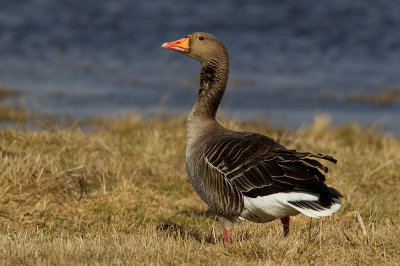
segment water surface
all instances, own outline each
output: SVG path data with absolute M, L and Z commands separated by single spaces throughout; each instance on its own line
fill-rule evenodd
M 367 125 L 375 122 L 388 132 L 400 132 L 400 100 L 395 98 L 389 105 L 347 100 L 349 95 L 379 94 L 386 89 L 400 87 L 400 2 L 371 0 L 301 1 L 187 1 L 167 0 L 145 1 L 117 0 L 113 1 L 43 0 L 7 1 L 2 0 L 0 12 L 0 83 L 9 88 L 23 91 L 22 101 L 33 113 L 82 118 L 94 116 L 116 115 L 126 112 L 140 112 L 147 116 L 153 115 L 162 104 L 165 113 L 185 113 L 189 111 L 196 96 L 199 63 L 178 53 L 161 49 L 162 42 L 175 40 L 195 31 L 206 31 L 214 34 L 225 43 L 230 53 L 231 77 L 228 90 L 220 108 L 226 115 L 252 119 L 262 116 L 270 123 L 294 128 L 320 114 L 330 114 L 334 123 L 357 122 Z

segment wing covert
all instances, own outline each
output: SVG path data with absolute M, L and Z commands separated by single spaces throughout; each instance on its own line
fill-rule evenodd
M 300 153 L 293 150 L 288 150 L 276 142 L 265 136 L 253 133 L 234 136 L 222 136 L 209 142 L 205 151 L 205 157 L 208 164 L 225 176 L 226 180 L 239 189 L 244 195 L 252 197 L 262 196 L 280 192 L 299 191 L 308 191 L 318 187 L 326 179 L 322 171 L 327 173 L 328 169 L 312 157 L 337 162 L 332 156 L 312 153 Z

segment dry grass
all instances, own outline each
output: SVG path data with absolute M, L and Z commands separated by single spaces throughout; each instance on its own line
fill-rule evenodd
M 390 87 L 388 88 L 383 88 L 381 89 L 377 92 L 373 94 L 348 94 L 344 96 L 345 101 L 359 102 L 375 104 L 386 105 L 393 105 L 400 101 L 400 87 Z
M 234 228 L 232 245 L 223 246 L 219 224 L 193 190 L 187 179 L 184 166 L 184 118 L 156 119 L 148 122 L 136 117 L 92 122 L 92 129 L 86 134 L 75 128 L 60 131 L 56 127 L 35 132 L 23 132 L 11 129 L 0 133 L 0 225 L 0 264 L 175 264 L 234 264 L 400 264 L 400 154 L 400 138 L 383 136 L 372 129 L 364 129 L 354 125 L 332 127 L 326 119 L 320 117 L 310 126 L 301 128 L 296 132 L 269 129 L 260 124 L 231 121 L 223 121 L 230 128 L 255 131 L 267 134 L 291 148 L 333 154 L 339 161 L 338 165 L 331 165 L 327 183 L 337 188 L 345 195 L 342 209 L 332 217 L 318 220 L 298 215 L 293 219 L 291 236 L 283 240 L 281 224 L 277 221 L 266 224 L 244 222 Z
M 17 97 L 22 95 L 22 92 L 18 90 L 12 89 L 9 88 L 2 84 L 0 84 L 0 99 L 3 99 L 9 97 Z
M 10 98 L 17 98 L 21 96 L 22 96 L 22 92 L 18 90 L 8 88 L 0 83 L 0 121 L 6 121 L 23 122 L 27 121 L 29 117 L 28 113 L 24 107 L 17 105 L 17 106 L 10 104 L 9 99 Z
M 6 104 L 1 104 L 0 102 L 0 121 L 8 121 L 19 122 L 23 122 L 27 121 L 29 117 L 28 113 L 26 109 L 21 107 L 13 108 Z

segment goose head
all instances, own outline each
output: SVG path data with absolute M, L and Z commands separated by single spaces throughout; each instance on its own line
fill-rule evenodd
M 183 53 L 192 58 L 201 62 L 201 63 L 205 63 L 213 59 L 217 59 L 222 56 L 227 58 L 227 51 L 223 43 L 211 34 L 202 32 L 196 32 L 191 34 L 184 38 L 171 42 L 165 42 L 162 46 L 163 48 L 172 50 L 177 51 Z

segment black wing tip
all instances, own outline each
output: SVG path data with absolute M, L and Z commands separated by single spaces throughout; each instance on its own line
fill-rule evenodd
M 341 193 L 337 190 L 336 189 L 331 187 L 327 187 L 328 191 L 329 191 L 330 197 L 332 197 L 336 199 L 342 198 L 343 197 L 342 193 Z
M 298 152 L 295 150 L 286 150 L 285 153 L 291 154 L 295 154 L 300 157 L 305 158 L 310 157 L 322 159 L 327 160 L 331 162 L 336 164 L 337 162 L 337 161 L 333 156 L 329 154 L 325 154 L 308 152 Z
M 337 161 L 334 157 L 330 155 L 327 155 L 317 154 L 321 157 L 318 157 L 318 158 L 327 160 L 335 164 L 337 163 Z M 324 166 L 323 166 L 322 170 L 326 173 L 328 173 L 329 169 L 328 167 Z
M 335 164 L 337 163 L 337 160 L 332 156 L 328 154 L 329 155 L 326 155 L 322 158 L 325 159 Z
M 337 161 L 332 155 L 326 154 L 315 154 L 311 153 L 309 156 L 311 157 L 323 159 L 331 162 L 336 164 L 337 162 Z

